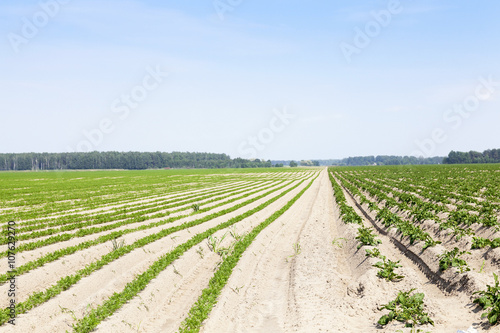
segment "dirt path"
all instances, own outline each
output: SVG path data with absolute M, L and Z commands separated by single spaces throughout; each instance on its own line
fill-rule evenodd
M 297 279 L 296 269 L 297 265 L 296 260 L 301 257 L 309 246 L 301 242 L 300 235 L 310 222 L 315 224 L 316 216 L 312 213 L 317 205 L 329 199 L 329 195 L 323 196 L 328 188 L 326 173 L 324 172 L 296 204 L 281 217 L 259 234 L 257 238 L 244 254 L 229 280 L 210 316 L 203 327 L 203 332 L 286 332 L 296 326 L 296 321 L 291 322 L 287 319 L 297 316 L 297 301 L 301 300 L 302 295 L 296 295 Z M 328 222 L 323 226 L 327 229 L 317 228 L 320 234 L 331 234 L 330 227 L 334 225 Z M 324 220 L 329 221 L 333 215 L 327 216 L 328 211 L 316 209 L 323 216 Z M 302 252 L 295 256 L 293 245 L 299 243 Z M 330 276 L 334 274 L 335 270 L 331 270 Z M 326 256 L 324 260 L 331 261 Z

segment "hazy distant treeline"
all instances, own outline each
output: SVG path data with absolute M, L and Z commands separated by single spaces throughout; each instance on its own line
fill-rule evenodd
M 0 170 L 53 170 L 76 169 L 136 169 L 163 168 L 238 168 L 271 167 L 271 161 L 252 160 L 252 161 L 239 158 L 231 159 L 227 154 L 203 153 L 177 152 L 168 153 L 162 152 L 94 152 L 82 153 L 75 152 L 71 153 L 30 153 L 8 154 L 0 154 Z
M 474 151 L 465 152 L 461 152 L 451 151 L 448 156 L 444 160 L 444 164 L 459 164 L 482 163 L 500 163 L 500 149 L 493 149 L 489 150 L 485 150 L 483 153 Z
M 432 164 L 442 164 L 444 157 L 432 157 L 428 158 L 408 156 L 394 156 L 380 155 L 378 156 L 364 156 L 350 157 L 342 159 L 316 160 L 314 162 L 321 166 L 357 166 L 380 165 L 409 165 Z M 288 166 L 291 161 L 281 160 L 279 161 L 272 161 L 272 164 L 281 163 Z

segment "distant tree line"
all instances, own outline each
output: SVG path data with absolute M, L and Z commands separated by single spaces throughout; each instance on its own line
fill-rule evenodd
M 232 159 L 226 154 L 205 153 L 177 152 L 168 153 L 164 152 L 122 152 L 110 151 L 112 152 L 64 153 L 30 153 L 8 154 L 0 154 L 0 170 L 54 170 L 77 169 L 133 169 L 178 168 L 241 168 L 272 167 L 271 161 L 252 160 L 248 160 L 240 158 Z
M 357 166 L 380 165 L 409 165 L 432 164 L 439 164 L 443 163 L 443 157 L 433 157 L 429 158 L 408 156 L 394 156 L 381 155 L 377 156 L 364 156 L 350 157 L 342 159 L 315 160 L 313 161 L 301 161 L 300 165 L 306 166 L 310 165 L 317 166 Z M 272 161 L 273 165 L 279 163 L 285 165 L 290 165 L 291 162 L 297 163 L 293 161 L 279 160 L 281 161 Z
M 371 156 L 353 157 L 349 157 L 340 161 L 339 165 L 354 166 L 379 165 L 411 165 L 434 164 L 441 164 L 443 161 L 443 157 L 434 157 L 426 158 L 422 157 L 406 156 L 398 156 L 381 155 L 377 156 Z
M 482 163 L 500 163 L 500 149 L 493 149 L 489 150 L 485 150 L 483 153 L 475 151 L 463 152 L 451 151 L 448 156 L 444 159 L 443 163 L 448 164 L 459 164 Z

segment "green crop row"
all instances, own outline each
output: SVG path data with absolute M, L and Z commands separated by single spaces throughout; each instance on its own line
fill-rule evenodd
M 76 252 L 111 240 L 133 232 L 146 230 L 152 228 L 167 224 L 186 217 L 190 215 L 183 215 L 181 216 L 173 217 L 166 220 L 152 223 L 146 225 L 142 225 L 136 228 L 117 231 L 101 236 L 97 239 L 85 242 L 49 253 L 42 257 L 18 267 L 16 270 L 17 275 L 20 275 L 42 266 L 47 263 L 54 261 L 64 256 L 72 254 Z M 270 185 L 270 186 L 250 192 L 238 197 L 235 197 L 208 208 L 200 209 L 197 214 L 202 213 L 247 197 L 259 192 L 264 191 L 276 185 Z M 244 203 L 242 205 L 250 203 L 287 186 L 293 182 L 291 181 L 284 185 L 266 193 L 256 198 L 248 200 Z M 2 274 L 0 277 L 0 283 L 6 282 L 9 278 L 9 274 Z M 232 208 L 224 210 L 225 214 L 235 210 L 234 205 Z M 210 217 L 214 217 L 216 213 L 207 216 Z M 238 209 L 244 206 L 238 205 Z M 16 251 L 20 252 L 19 247 Z M 3 255 L 6 256 L 7 252 Z M 38 246 L 42 247 L 43 245 Z
M 187 222 L 182 225 L 163 230 L 156 234 L 151 235 L 138 240 L 130 245 L 121 247 L 103 256 L 98 260 L 88 265 L 74 274 L 62 278 L 54 285 L 42 292 L 38 292 L 31 295 L 26 301 L 18 303 L 16 309 L 17 314 L 22 314 L 54 297 L 64 291 L 68 289 L 84 277 L 89 275 L 93 272 L 137 248 L 142 247 L 147 244 L 167 236 L 175 232 L 189 228 L 236 210 L 260 198 L 257 197 L 233 207 L 191 222 Z M 221 226 L 226 224 L 231 225 L 263 209 L 301 184 L 305 179 L 255 208 L 244 213 L 220 225 L 208 230 L 212 230 L 222 228 Z M 168 255 L 174 252 L 176 258 L 187 249 L 185 245 L 191 241 L 188 242 L 178 246 L 173 252 L 170 252 L 162 257 L 163 259 L 168 258 L 174 258 Z M 4 324 L 10 318 L 9 313 L 10 309 L 6 308 L 0 311 L 0 324 Z M 262 198 L 275 191 L 274 190 L 259 196 Z
M 127 284 L 123 291 L 116 293 L 84 317 L 77 321 L 74 325 L 74 332 L 90 332 L 103 320 L 111 315 L 128 301 L 134 297 L 147 286 L 152 279 L 156 277 L 175 260 L 179 258 L 182 254 L 217 231 L 228 227 L 261 210 L 268 206 L 301 184 L 304 180 L 298 184 L 255 208 L 245 213 L 231 219 L 224 223 L 196 235 L 186 242 L 178 246 L 173 250 L 164 255 L 149 267 L 145 272 L 141 274 L 135 279 Z

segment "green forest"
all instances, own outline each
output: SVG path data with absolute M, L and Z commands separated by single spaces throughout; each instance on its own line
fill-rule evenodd
M 451 151 L 448 156 L 444 159 L 443 164 L 459 164 L 482 163 L 500 163 L 500 149 L 492 149 L 490 150 L 486 150 L 482 153 L 477 151 L 461 152 Z
M 268 167 L 272 166 L 270 161 L 252 160 L 241 159 L 241 158 L 232 159 L 226 154 L 207 153 L 175 152 L 170 153 L 160 152 L 113 152 L 63 153 L 30 153 L 8 154 L 0 154 L 0 170 L 49 170 L 94 169 L 129 169 L 133 170 L 167 168 L 245 168 Z
M 28 170 L 60 170 L 93 169 L 127 169 L 134 170 L 168 168 L 205 168 L 209 169 L 222 168 L 246 168 L 294 166 L 325 166 L 329 165 L 348 166 L 393 165 L 447 164 L 492 163 L 500 163 L 500 149 L 494 149 L 481 152 L 472 151 L 468 152 L 461 152 L 451 151 L 447 157 L 418 158 L 411 156 L 364 156 L 350 157 L 338 160 L 292 161 L 266 161 L 258 159 L 252 160 L 239 158 L 231 159 L 227 154 L 188 152 L 119 152 L 113 151 L 109 152 L 67 153 L 24 153 L 0 154 L 0 170 L 5 171 Z

